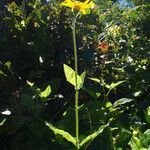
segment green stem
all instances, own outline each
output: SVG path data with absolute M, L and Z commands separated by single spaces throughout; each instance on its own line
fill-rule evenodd
M 75 73 L 75 86 L 76 84 L 75 89 L 75 115 L 76 129 L 76 146 L 77 150 L 79 149 L 79 119 L 78 104 L 78 85 L 77 81 L 78 69 L 77 55 L 76 40 L 76 36 L 75 31 L 76 25 L 75 27 L 76 23 L 76 17 L 77 17 L 76 15 L 73 19 L 72 25 L 73 29 L 72 28 L 73 39 L 74 53 L 74 59 Z

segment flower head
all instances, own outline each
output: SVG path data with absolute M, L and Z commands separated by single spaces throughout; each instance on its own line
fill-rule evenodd
M 85 2 L 81 2 L 76 0 L 63 0 L 65 1 L 61 3 L 61 6 L 64 6 L 69 7 L 73 10 L 71 11 L 77 10 L 81 12 L 82 14 L 86 15 L 87 14 L 87 10 L 90 9 L 94 8 L 95 5 L 94 2 L 93 2 L 90 0 L 86 0 Z
M 102 43 L 101 43 L 97 46 L 97 50 L 98 49 L 102 50 L 100 51 L 104 53 L 108 51 L 109 47 L 108 43 L 104 42 Z

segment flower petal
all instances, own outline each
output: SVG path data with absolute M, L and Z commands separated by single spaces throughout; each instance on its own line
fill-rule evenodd
M 83 15 L 86 15 L 87 13 L 85 9 L 81 9 L 80 11 L 81 11 Z
M 85 15 L 86 13 L 87 15 L 87 10 L 91 8 L 94 8 L 95 6 L 94 2 L 93 2 L 90 0 L 86 0 L 85 2 L 81 2 L 78 0 L 63 0 L 65 1 L 61 3 L 61 7 L 62 6 L 70 7 L 72 10 L 73 12 L 73 10 L 77 10 L 81 12 L 81 13 Z
M 91 1 L 88 5 L 89 5 L 89 8 L 93 9 L 95 6 L 94 2 Z
M 91 1 L 89 0 L 87 0 L 83 3 L 86 4 L 87 4 Z
M 68 7 L 72 8 L 73 6 L 73 2 L 71 0 L 67 0 L 63 2 L 59 5 Z

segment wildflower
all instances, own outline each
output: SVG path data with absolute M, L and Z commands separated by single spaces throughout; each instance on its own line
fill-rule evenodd
M 77 10 L 81 12 L 82 14 L 86 15 L 87 14 L 87 10 L 91 8 L 92 9 L 93 9 L 95 5 L 94 2 L 93 2 L 90 0 L 86 0 L 85 2 L 81 2 L 76 0 L 63 0 L 65 1 L 61 3 L 61 6 L 65 6 L 70 8 L 73 10 L 71 11 Z
M 97 49 L 99 49 L 104 53 L 108 51 L 109 47 L 108 43 L 104 42 L 102 43 L 100 43 L 97 47 Z

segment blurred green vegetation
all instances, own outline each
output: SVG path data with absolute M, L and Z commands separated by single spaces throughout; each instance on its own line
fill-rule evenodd
M 44 0 L 3 1 L 0 4 L 0 150 L 48 150 L 52 149 L 73 150 L 73 145 L 63 139 L 60 135 L 56 135 L 46 126 L 45 121 L 51 123 L 55 126 L 70 133 L 75 136 L 74 96 L 74 88 L 66 80 L 62 64 L 66 64 L 73 68 L 73 49 L 71 23 L 72 16 L 69 9 L 60 7 L 60 0 L 51 0 L 47 2 Z M 127 149 L 140 150 L 147 150 L 150 146 L 150 138 L 149 134 L 150 122 L 150 59 L 150 5 L 148 1 L 140 0 L 132 0 L 132 6 L 126 7 L 120 7 L 119 3 L 110 0 L 106 1 L 99 0 L 95 0 L 96 8 L 88 15 L 78 18 L 76 31 L 79 66 L 79 75 L 86 70 L 86 75 L 84 84 L 79 94 L 79 99 L 80 107 L 79 111 L 80 133 L 80 140 L 98 130 L 100 126 L 108 124 L 104 131 L 89 142 L 84 145 L 81 149 L 94 150 L 123 150 Z

